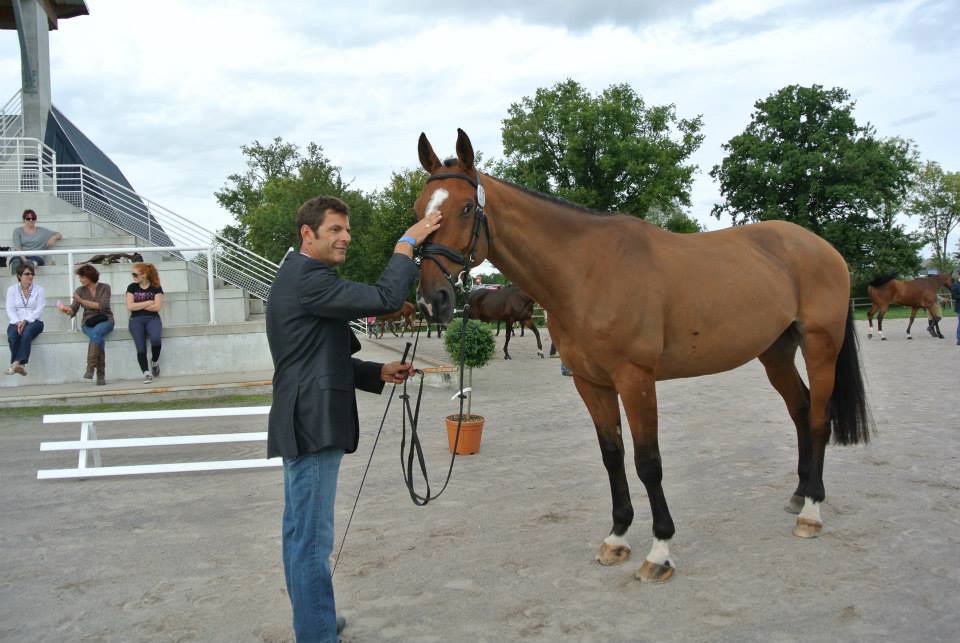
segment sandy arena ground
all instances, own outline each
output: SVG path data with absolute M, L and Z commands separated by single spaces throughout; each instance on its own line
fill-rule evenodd
M 661 383 L 658 392 L 665 492 L 678 530 L 673 545 L 679 573 L 664 586 L 642 585 L 632 578 L 651 542 L 649 508 L 641 483 L 630 474 L 637 519 L 629 535 L 635 557 L 622 566 L 600 567 L 593 558 L 611 523 L 608 485 L 591 424 L 569 378 L 560 377 L 558 360 L 537 359 L 532 336 L 512 341 L 514 361 L 499 360 L 474 374 L 474 410 L 487 416 L 481 454 L 457 459 L 448 491 L 424 509 L 412 505 L 401 480 L 399 407 L 396 403 L 378 446 L 335 578 L 339 608 L 350 620 L 343 641 L 954 641 L 960 629 L 960 418 L 956 378 L 960 361 L 953 319 L 943 322 L 948 340 L 933 340 L 919 327 L 912 342 L 904 339 L 905 320 L 888 320 L 889 341 L 867 340 L 858 326 L 877 434 L 869 447 L 828 448 L 823 537 L 805 541 L 790 535 L 794 517 L 781 509 L 795 486 L 795 435 L 787 413 L 756 361 L 727 374 Z M 37 481 L 36 469 L 69 467 L 77 455 L 39 451 L 40 441 L 78 438 L 77 425 L 49 425 L 5 411 L 0 430 L 0 641 L 287 641 L 293 639 L 280 561 L 281 470 L 162 475 L 77 481 Z M 340 542 L 387 398 L 360 394 L 362 433 L 359 451 L 344 459 L 336 516 Z M 441 417 L 456 410 L 451 390 L 426 389 L 422 427 L 433 489 L 439 488 L 449 463 Z M 104 453 L 104 464 L 259 457 L 264 447 L 251 444 Z M 263 418 L 100 426 L 100 437 L 264 430 Z M 396 359 L 389 350 L 369 344 L 363 354 L 370 359 Z M 443 358 L 438 341 L 422 339 L 421 353 Z

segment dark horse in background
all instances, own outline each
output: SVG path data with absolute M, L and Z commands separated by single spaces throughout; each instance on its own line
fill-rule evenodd
M 621 563 L 631 555 L 626 533 L 634 517 L 625 468 L 619 397 L 625 410 L 633 444 L 635 469 L 648 494 L 655 540 L 636 577 L 642 581 L 665 581 L 675 573 L 669 546 L 675 530 L 662 486 L 663 468 L 658 442 L 657 381 L 725 372 L 758 357 L 774 389 L 781 395 L 798 434 L 798 484 L 788 507 L 799 514 L 792 533 L 805 539 L 821 533 L 825 450 L 831 434 L 839 444 L 857 444 L 868 440 L 869 425 L 849 295 L 849 272 L 843 257 L 826 241 L 795 224 L 773 221 L 696 234 L 675 234 L 631 216 L 590 211 L 478 172 L 470 138 L 459 130 L 456 159 L 441 162 L 424 134 L 419 139 L 419 159 L 430 176 L 414 207 L 421 218 L 429 207 L 443 212 L 442 222 L 424 245 L 418 301 L 429 319 L 448 321 L 454 312 L 456 274 L 487 259 L 548 312 L 548 327 L 594 423 L 612 494 L 612 528 L 596 555 L 601 564 Z M 806 365 L 808 388 L 798 371 L 794 357 L 799 347 Z
M 867 315 L 869 327 L 868 338 L 873 338 L 873 316 L 878 310 L 877 327 L 881 340 L 887 339 L 883 334 L 882 325 L 883 319 L 890 305 L 894 304 L 912 307 L 910 319 L 906 331 L 908 338 L 912 340 L 911 329 L 918 310 L 922 308 L 927 311 L 928 319 L 927 329 L 931 336 L 943 339 L 939 326 L 942 316 L 937 300 L 937 292 L 940 287 L 949 288 L 954 284 L 950 273 L 929 276 L 911 280 L 898 280 L 895 272 L 876 277 L 868 286 L 868 292 L 872 305 Z
M 544 358 L 543 349 L 539 332 L 532 318 L 535 300 L 514 285 L 508 285 L 497 290 L 481 288 L 472 290 L 467 296 L 466 301 L 469 306 L 469 314 L 471 318 L 487 322 L 506 322 L 506 337 L 503 349 L 504 353 L 504 359 L 511 359 L 508 350 L 508 346 L 513 332 L 513 324 L 517 323 L 523 328 L 530 328 L 536 337 L 539 357 Z
M 405 301 L 399 310 L 383 315 L 377 317 L 374 325 L 373 332 L 377 338 L 382 338 L 386 327 L 396 336 L 398 336 L 395 327 L 396 323 L 400 322 L 400 332 L 399 336 L 402 337 L 404 333 L 408 328 L 413 335 L 416 315 L 416 307 L 412 302 Z

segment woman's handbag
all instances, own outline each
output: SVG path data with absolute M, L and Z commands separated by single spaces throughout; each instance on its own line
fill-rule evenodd
M 104 314 L 101 313 L 90 316 L 84 323 L 84 326 L 89 327 L 94 327 L 99 324 L 103 322 L 108 321 L 109 318 Z

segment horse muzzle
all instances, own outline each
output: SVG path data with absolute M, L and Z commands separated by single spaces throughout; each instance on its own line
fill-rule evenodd
M 429 323 L 447 324 L 452 318 L 454 313 L 455 295 L 453 288 L 449 284 L 443 283 L 430 293 L 425 293 L 422 288 L 418 292 L 417 301 L 419 309 Z

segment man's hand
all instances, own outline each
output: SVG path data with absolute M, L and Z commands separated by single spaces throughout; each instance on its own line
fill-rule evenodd
M 381 378 L 384 382 L 398 384 L 404 382 L 414 371 L 412 363 L 391 362 L 384 364 L 381 370 Z

